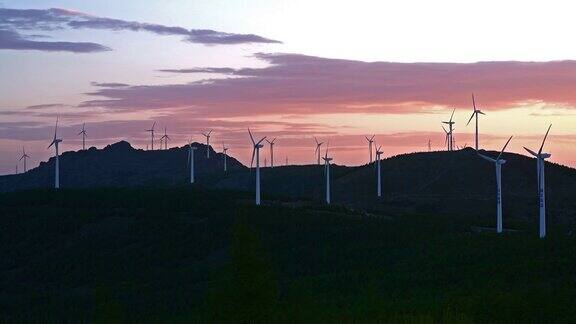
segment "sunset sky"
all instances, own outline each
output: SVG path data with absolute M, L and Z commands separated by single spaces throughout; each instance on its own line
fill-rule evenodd
M 248 165 L 251 152 L 247 126 L 258 136 L 278 137 L 275 147 L 276 164 L 283 164 L 286 156 L 292 164 L 314 163 L 314 136 L 330 144 L 335 163 L 355 165 L 367 162 L 368 152 L 364 135 L 375 134 L 386 155 L 426 150 L 429 138 L 435 151 L 444 149 L 444 133 L 440 126 L 455 107 L 455 137 L 457 146 L 473 146 L 474 125 L 465 126 L 472 111 L 471 94 L 475 93 L 477 106 L 487 114 L 480 119 L 480 148 L 499 150 L 509 136 L 514 135 L 508 151 L 524 154 L 523 146 L 537 148 L 549 124 L 553 124 L 546 150 L 553 155 L 550 161 L 576 167 L 576 44 L 573 40 L 576 6 L 569 1 L 421 1 L 209 0 L 140 0 L 126 1 L 0 0 L 0 174 L 13 173 L 24 146 L 30 157 L 29 168 L 49 158 L 54 153 L 46 148 L 51 141 L 56 115 L 60 114 L 63 151 L 81 149 L 81 137 L 77 135 L 85 121 L 89 146 L 102 147 L 122 139 L 141 149 L 150 144 L 148 129 L 154 121 L 159 135 L 166 125 L 172 146 L 181 146 L 190 138 L 203 143 L 202 131 L 213 129 L 212 145 L 219 152 L 223 141 L 230 147 L 229 153 Z

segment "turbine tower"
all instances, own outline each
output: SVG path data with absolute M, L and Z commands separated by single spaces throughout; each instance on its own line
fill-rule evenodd
M 202 135 L 206 137 L 206 145 L 207 159 L 211 158 L 210 157 L 210 145 L 209 143 L 210 139 L 210 135 L 213 130 L 211 130 L 207 133 L 202 133 Z
M 497 158 L 495 159 L 489 157 L 481 154 L 478 154 L 480 157 L 486 160 L 495 164 L 496 176 L 496 182 L 497 188 L 496 192 L 497 214 L 497 222 L 496 231 L 499 235 L 503 231 L 502 218 L 502 204 L 501 181 L 501 166 L 507 162 L 501 158 L 502 155 L 512 138 L 512 135 L 505 144 Z
M 48 145 L 48 149 L 54 145 L 55 149 L 55 189 L 59 189 L 60 185 L 59 178 L 59 143 L 62 142 L 62 139 L 58 139 L 57 136 L 58 116 L 57 117 L 57 118 L 54 135 L 53 140 L 49 146 Z
M 535 152 L 525 147 L 523 148 L 531 154 L 536 157 L 537 163 L 537 179 L 539 198 L 539 238 L 545 238 L 546 234 L 546 226 L 545 203 L 545 171 L 544 173 L 545 165 L 545 159 L 551 157 L 551 154 L 547 153 L 542 153 L 543 148 L 547 137 L 549 132 L 552 125 L 550 125 L 545 135 L 538 153 Z
M 320 149 L 322 144 L 323 146 L 323 142 L 318 142 L 317 138 L 315 136 L 314 139 L 316 143 L 316 147 L 315 152 L 317 155 L 317 164 L 320 165 L 321 154 Z
M 270 167 L 273 168 L 274 166 L 274 146 L 276 138 L 275 137 L 272 141 L 266 140 L 267 143 L 268 141 L 270 148 Z
M 455 108 L 452 113 L 449 121 L 442 121 L 442 123 L 447 124 L 449 128 L 448 133 L 447 131 L 448 137 L 448 151 L 452 151 L 454 142 L 453 141 L 453 126 L 455 123 L 453 120 L 453 114 L 454 116 Z
M 259 155 L 259 151 L 263 146 L 261 143 L 267 138 L 265 137 L 256 142 L 255 141 L 249 128 L 248 127 L 248 131 L 253 145 L 252 159 L 250 165 L 251 169 L 254 161 L 254 157 L 256 157 L 256 186 L 255 201 L 256 205 L 260 205 L 260 174 Z
M 189 166 L 190 164 L 190 182 L 192 185 L 195 181 L 194 166 L 194 152 L 197 148 L 192 146 L 192 140 L 191 138 L 188 142 L 189 149 L 188 162 Z
M 223 149 L 223 153 L 224 157 L 223 155 L 224 163 L 224 172 L 227 172 L 227 152 L 229 148 L 227 148 L 224 144 L 224 142 L 222 145 Z
M 376 151 L 377 174 L 377 196 L 380 197 L 381 197 L 381 156 L 383 153 L 383 151 L 381 149 L 382 146 L 379 146 Z
M 156 122 L 154 122 L 151 128 L 151 129 L 146 130 L 146 131 L 151 133 L 151 150 L 154 150 L 154 129 Z
M 467 123 L 467 127 L 474 116 L 475 118 L 475 148 L 477 152 L 479 148 L 479 144 L 478 125 L 478 115 L 480 114 L 485 115 L 482 111 L 476 108 L 474 94 L 472 94 L 473 110 L 473 112 L 470 118 Z
M 87 134 L 85 128 L 85 123 L 83 123 L 82 130 L 76 135 L 82 135 L 82 150 L 85 150 L 85 139 L 87 136 Z
M 365 137 L 368 143 L 369 149 L 370 163 L 372 163 L 372 143 L 373 145 L 375 135 L 374 135 L 370 138 L 369 139 L 366 135 Z
M 447 145 L 447 150 L 450 151 L 450 143 L 451 139 L 450 136 L 450 132 L 445 129 L 443 125 L 442 126 L 443 131 L 444 129 L 445 135 L 445 145 Z
M 428 152 L 432 151 L 431 150 L 431 141 L 429 138 L 428 145 Z
M 24 160 L 23 161 L 24 173 L 28 172 L 27 171 L 27 159 L 30 157 L 26 154 L 25 149 L 23 146 L 22 155 L 20 158 L 20 161 Z
M 326 203 L 329 205 L 331 202 L 330 178 L 330 161 L 334 160 L 333 159 L 333 158 L 328 157 L 328 143 L 325 154 L 326 155 L 322 158 L 325 162 L 325 166 L 326 182 Z
M 161 144 L 160 145 L 162 144 L 162 141 L 164 141 L 165 150 L 167 150 L 167 146 L 168 140 L 172 140 L 171 139 L 167 134 L 167 128 L 165 125 L 164 130 L 164 134 L 160 139 Z

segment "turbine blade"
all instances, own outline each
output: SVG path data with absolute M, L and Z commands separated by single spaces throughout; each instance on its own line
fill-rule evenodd
M 250 165 L 250 168 L 252 168 L 255 155 L 256 151 L 256 147 L 254 147 L 253 150 L 252 157 Z
M 452 122 L 452 119 L 455 112 L 455 108 L 454 107 L 452 114 L 451 115 L 450 122 Z
M 473 118 L 476 112 L 477 111 L 473 112 L 471 116 L 466 125 L 467 126 L 468 126 L 470 122 Z
M 510 137 L 502 149 L 496 160 L 499 160 L 501 156 L 505 150 L 511 140 L 513 136 L 510 136 Z
M 151 129 L 154 130 L 154 128 L 156 123 L 154 120 L 153 125 Z
M 260 141 L 255 144 L 256 145 L 258 145 L 267 138 L 265 137 L 267 136 L 263 137 Z
M 252 135 L 252 134 L 250 130 L 250 128 L 248 128 L 248 130 L 251 140 L 252 141 L 255 146 L 256 144 Z
M 537 157 L 538 157 L 538 154 L 535 152 L 525 147 L 524 148 L 524 149 L 534 156 Z
M 472 96 L 473 106 L 474 111 L 476 111 L 475 100 L 474 94 L 472 92 Z
M 547 131 L 543 140 L 540 148 L 538 152 L 539 155 L 541 153 L 547 137 L 549 132 L 552 125 L 551 123 Z
M 478 154 L 478 156 L 486 160 L 491 162 L 496 163 L 497 160 L 486 156 L 481 154 Z

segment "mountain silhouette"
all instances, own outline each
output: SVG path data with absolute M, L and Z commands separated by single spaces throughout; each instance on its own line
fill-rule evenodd
M 495 210 L 495 176 L 494 165 L 478 157 L 475 150 L 469 148 L 451 152 L 440 151 L 403 154 L 384 159 L 381 163 L 382 181 L 382 198 L 376 198 L 376 171 L 374 163 L 355 167 L 331 165 L 332 202 L 366 210 L 385 211 L 401 210 L 414 212 L 459 214 L 463 217 L 493 217 Z M 101 149 L 91 148 L 85 151 L 65 152 L 60 156 L 61 188 L 164 186 L 185 185 L 189 183 L 188 146 L 164 150 L 147 151 L 132 148 L 128 142 L 122 141 Z M 295 165 L 261 168 L 261 185 L 264 201 L 277 198 L 323 202 L 325 190 L 325 173 L 323 165 Z M 505 220 L 517 218 L 536 220 L 538 206 L 536 176 L 536 161 L 532 158 L 512 153 L 504 153 L 503 157 L 507 162 L 502 169 L 502 187 L 504 216 Z M 207 188 L 253 191 L 255 182 L 254 172 L 232 157 L 228 155 L 228 173 L 223 173 L 223 154 L 215 152 L 210 146 L 211 159 L 206 158 L 206 145 L 194 143 L 196 183 Z M 576 169 L 546 162 L 546 194 L 548 214 L 552 221 L 569 222 L 576 218 L 576 203 L 572 197 L 576 189 Z M 0 192 L 37 188 L 49 188 L 53 186 L 54 176 L 54 157 L 24 174 L 0 176 Z M 499 152 L 481 151 L 488 156 L 496 156 Z

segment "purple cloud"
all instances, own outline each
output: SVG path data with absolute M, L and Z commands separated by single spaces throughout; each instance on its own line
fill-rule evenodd
M 61 52 L 84 53 L 110 51 L 111 49 L 100 44 L 88 42 L 57 42 L 39 41 L 27 39 L 13 30 L 4 30 L 0 29 L 0 49 L 17 50 L 27 50 L 50 51 Z
M 316 57 L 294 54 L 256 54 L 257 58 L 271 64 L 262 68 L 196 68 L 164 71 L 180 73 L 223 73 L 236 77 L 204 80 L 182 84 L 135 86 L 119 89 L 105 88 L 89 93 L 103 99 L 84 102 L 81 106 L 97 106 L 120 110 L 159 109 L 186 109 L 210 117 L 229 117 L 280 114 L 302 115 L 340 113 L 366 113 L 371 112 L 400 114 L 430 111 L 429 107 L 440 106 L 470 107 L 470 93 L 477 92 L 480 106 L 492 109 L 505 109 L 520 103 L 539 101 L 576 105 L 576 96 L 573 90 L 576 86 L 576 61 L 528 62 L 484 62 L 464 64 L 448 63 L 415 63 L 367 62 Z
M 125 87 L 129 86 L 129 84 L 121 83 L 113 83 L 115 82 L 108 83 L 104 83 L 92 82 L 91 85 L 97 87 L 114 88 L 121 87 Z
M 256 43 L 282 43 L 279 41 L 270 39 L 260 36 L 252 34 L 236 34 L 204 29 L 187 29 L 182 27 L 153 24 L 94 16 L 79 12 L 63 9 L 56 8 L 46 9 L 10 9 L 0 8 L 0 28 L 8 30 L 39 30 L 48 31 L 68 28 L 79 29 L 99 29 L 117 31 L 123 30 L 132 31 L 144 31 L 159 35 L 169 35 L 184 36 L 184 41 L 209 45 L 226 45 Z

